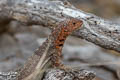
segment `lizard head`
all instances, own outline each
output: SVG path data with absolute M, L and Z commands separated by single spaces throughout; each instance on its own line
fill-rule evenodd
M 68 20 L 67 19 L 64 25 L 64 31 L 70 33 L 78 29 L 82 26 L 83 22 L 83 21 L 78 19 L 72 18 Z
M 82 20 L 71 18 L 72 19 L 68 19 L 60 23 L 58 27 L 54 30 L 52 34 L 54 35 L 52 35 L 55 39 L 55 46 L 58 50 L 62 51 L 61 50 L 64 44 L 65 39 L 66 41 L 67 36 L 69 36 L 69 34 L 70 34 L 74 31 L 78 29 L 82 26 L 83 23 Z

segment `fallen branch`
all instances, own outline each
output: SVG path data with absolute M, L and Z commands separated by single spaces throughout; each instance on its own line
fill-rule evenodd
M 49 69 L 51 70 L 46 70 L 45 74 L 42 76 L 44 76 L 42 80 L 92 80 L 95 76 L 95 74 L 93 72 L 81 69 L 74 69 L 66 71 L 58 69 Z M 6 72 L 2 73 L 1 71 L 0 76 L 0 80 L 16 80 L 17 74 L 17 72 Z M 37 78 L 37 79 L 34 80 L 41 80 Z M 29 79 L 24 79 L 27 80 Z M 39 77 L 41 77 L 40 75 Z
M 45 26 L 50 28 L 54 26 L 56 26 L 57 23 L 69 17 L 73 17 L 78 19 L 82 19 L 84 22 L 84 27 L 81 29 L 75 32 L 73 35 L 87 40 L 104 48 L 109 49 L 111 49 L 120 52 L 120 25 L 115 24 L 109 21 L 103 19 L 94 15 L 84 12 L 78 9 L 77 9 L 66 1 L 50 0 L 19 0 L 1 0 L 0 3 L 0 21 L 7 20 L 12 20 L 14 19 L 27 24 L 36 24 Z
M 82 70 L 78 69 L 75 69 L 66 71 L 57 69 L 52 69 L 54 70 L 50 70 L 46 71 L 45 75 L 46 73 L 46 76 L 42 79 L 45 80 L 93 80 L 94 76 L 95 77 L 94 73 L 90 71 L 84 70 L 80 69 Z M 51 78 L 51 76 L 52 76 L 52 77 Z

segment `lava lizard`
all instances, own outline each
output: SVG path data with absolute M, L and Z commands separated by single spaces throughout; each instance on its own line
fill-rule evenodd
M 65 41 L 67 37 L 68 36 L 74 31 L 78 29 L 82 26 L 83 23 L 82 20 L 77 19 L 73 18 L 69 18 L 71 19 L 68 19 L 59 23 L 59 25 L 54 29 L 53 29 L 51 33 L 46 40 L 35 52 L 28 60 L 23 67 L 23 69 L 22 67 L 18 73 L 17 78 L 17 80 L 37 80 L 33 78 L 36 76 L 34 75 L 37 75 L 40 71 L 41 69 L 41 72 L 44 66 L 45 63 L 46 65 L 48 61 L 51 61 L 51 65 L 54 67 L 59 68 L 64 68 L 64 66 L 61 62 L 61 55 L 63 46 Z

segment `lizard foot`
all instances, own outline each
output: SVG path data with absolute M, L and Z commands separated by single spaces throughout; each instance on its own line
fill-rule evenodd
M 59 66 L 57 67 L 62 70 L 67 71 L 71 69 L 69 66 L 66 66 L 62 64 Z

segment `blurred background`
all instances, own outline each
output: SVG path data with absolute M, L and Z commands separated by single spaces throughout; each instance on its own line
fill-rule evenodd
M 16 69 L 24 64 L 28 57 L 32 55 L 34 52 L 36 48 L 42 44 L 50 33 L 51 31 L 47 28 L 40 26 L 36 25 L 28 26 L 24 26 L 20 23 L 16 21 L 13 21 L 9 23 L 11 24 L 5 25 L 0 25 L 0 71 L 8 71 Z M 99 47 L 85 40 L 71 36 L 69 36 L 66 41 L 63 50 L 63 63 L 72 67 L 80 68 L 90 70 L 95 72 L 96 73 L 96 77 L 95 80 L 120 80 L 120 53 L 116 52 L 112 50 L 107 50 Z M 119 22 L 120 20 L 120 0 L 67 0 L 76 7 L 82 10 L 87 12 L 92 13 L 103 18 L 108 19 L 116 23 L 120 24 Z M 4 26 L 6 27 L 1 27 Z

